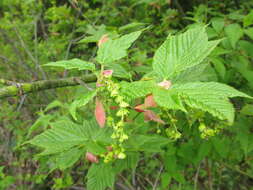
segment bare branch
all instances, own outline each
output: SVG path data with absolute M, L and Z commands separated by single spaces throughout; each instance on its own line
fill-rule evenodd
M 31 93 L 45 90 L 49 89 L 53 89 L 63 87 L 80 85 L 80 81 L 88 83 L 91 82 L 95 82 L 96 80 L 96 76 L 92 74 L 90 74 L 80 77 L 73 77 L 62 79 L 49 80 L 45 80 L 28 83 L 19 83 L 11 84 L 11 86 L 0 88 L 0 99 L 21 95 L 28 94 L 26 93 Z M 1 79 L 2 83 L 6 81 L 3 79 Z M 10 84 L 8 81 L 6 82 Z

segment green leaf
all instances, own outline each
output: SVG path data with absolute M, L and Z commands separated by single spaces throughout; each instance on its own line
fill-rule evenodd
M 249 59 L 247 57 L 243 56 L 236 56 L 234 60 L 231 63 L 232 66 L 246 79 L 251 87 L 253 87 L 253 70 L 249 69 L 250 68 L 249 66 L 251 63 Z M 241 64 L 238 64 L 239 63 Z
M 207 34 L 204 27 L 199 27 L 194 29 L 191 29 L 182 34 L 175 36 L 169 36 L 168 38 L 155 53 L 154 58 L 153 64 L 153 68 L 159 80 L 171 78 L 181 72 L 185 70 L 195 66 L 201 63 L 210 53 L 217 45 L 220 41 L 212 41 L 208 42 Z
M 213 144 L 214 149 L 218 154 L 221 158 L 227 158 L 229 151 L 229 145 L 230 147 L 229 143 L 230 143 L 228 139 L 227 138 L 223 138 L 223 139 L 219 137 L 215 136 L 217 137 L 213 137 L 211 140 L 212 146 Z
M 135 82 L 130 82 L 132 83 L 124 82 L 120 83 L 120 94 L 124 96 L 126 98 L 130 100 L 136 99 L 137 98 L 144 97 L 149 94 L 152 93 L 153 89 L 155 86 L 154 81 L 137 81 Z
M 45 107 L 45 112 L 46 112 L 54 108 L 58 107 L 62 107 L 65 105 L 63 103 L 58 100 L 54 100 L 54 101 L 47 105 L 46 109 Z
M 108 33 L 107 29 L 106 31 L 106 26 L 104 25 L 97 26 L 96 28 L 90 25 L 88 25 L 87 29 L 87 33 L 91 35 L 89 36 L 88 36 L 80 40 L 79 43 L 83 43 L 98 42 L 100 38 L 104 35 Z M 81 32 L 83 32 L 82 30 Z
M 87 147 L 87 151 L 92 153 L 96 155 L 98 155 L 103 154 L 107 152 L 107 149 L 101 145 L 96 142 L 90 141 L 92 142 L 88 142 L 86 145 Z
M 231 24 L 225 27 L 225 32 L 230 42 L 231 45 L 235 50 L 236 44 L 241 37 L 243 36 L 243 31 L 240 25 L 238 24 Z
M 43 65 L 44 66 L 46 66 L 61 67 L 68 70 L 72 69 L 85 70 L 89 70 L 94 71 L 95 69 L 95 65 L 93 63 L 85 61 L 75 58 L 74 59 L 59 61 L 55 62 L 51 62 Z
M 193 108 L 200 109 L 208 112 L 214 116 L 222 120 L 228 120 L 231 124 L 234 119 L 234 110 L 233 105 L 229 102 L 228 98 L 237 97 L 242 97 L 251 98 L 251 97 L 241 92 L 240 92 L 233 88 L 224 84 L 213 82 L 196 82 L 194 83 L 178 84 L 173 85 L 171 90 L 175 90 L 182 98 L 187 105 Z
M 198 149 L 197 158 L 196 156 L 197 163 L 199 163 L 208 155 L 211 150 L 211 143 L 208 141 L 203 140 L 203 143 L 202 141 Z
M 82 144 L 89 139 L 87 133 L 86 129 L 87 127 L 83 125 L 79 125 L 72 122 L 68 119 L 66 118 L 62 118 L 64 119 L 59 119 L 57 122 L 51 123 L 51 129 L 47 130 L 41 134 L 36 136 L 36 137 L 29 141 L 28 142 L 28 143 L 41 147 L 45 149 L 40 155 L 46 155 L 58 153 L 63 152 L 75 146 L 81 145 Z
M 53 167 L 51 168 L 51 172 L 52 171 L 58 168 L 61 170 L 64 170 L 70 167 L 75 164 L 86 151 L 86 150 L 82 148 L 78 148 L 76 147 L 71 149 L 70 149 L 59 154 L 57 154 L 51 157 L 50 160 L 51 161 L 53 162 Z
M 105 128 L 101 129 L 98 125 L 94 119 L 88 121 L 84 121 L 83 125 L 77 124 L 74 123 L 67 118 L 62 118 L 55 122 L 50 124 L 51 128 L 42 133 L 43 134 L 38 135 L 31 140 L 27 142 L 25 142 L 45 149 L 38 155 L 41 156 L 60 153 L 68 150 L 75 147 L 81 147 L 79 146 L 86 147 L 87 143 L 93 141 L 93 142 L 108 143 L 108 145 L 111 141 L 107 139 L 110 137 L 110 132 Z
M 181 100 L 178 94 L 173 92 L 173 91 L 160 88 L 156 88 L 153 93 L 155 101 L 158 105 L 165 108 L 170 109 L 176 110 L 176 109 L 180 110 L 185 111 L 185 109 Z
M 253 24 L 253 12 L 251 9 L 251 12 L 247 15 L 244 17 L 243 22 L 243 26 L 245 27 L 249 26 Z
M 142 31 L 136 31 L 138 32 L 133 32 L 129 34 L 123 36 L 117 39 L 110 39 L 104 43 L 100 46 L 97 55 L 97 60 L 100 64 L 104 64 L 105 65 L 111 63 L 124 57 L 127 56 L 127 50 L 136 39 L 140 36 L 141 32 Z
M 140 156 L 138 152 L 127 152 L 127 157 L 124 159 L 120 159 L 116 160 L 114 167 L 114 171 L 117 173 L 124 171 L 122 170 L 135 169 L 137 166 L 138 162 L 140 158 L 139 158 Z
M 212 57 L 211 59 L 211 63 L 212 62 L 214 67 L 216 71 L 219 75 L 221 79 L 224 79 L 226 75 L 226 68 L 223 62 L 223 59 L 214 57 Z
M 194 82 L 192 83 L 180 84 L 176 84 L 172 86 L 172 89 L 178 91 L 176 92 L 181 92 L 192 95 L 212 95 L 217 97 L 225 98 L 240 97 L 249 98 L 253 98 L 246 94 L 235 89 L 225 84 L 214 82 Z
M 203 74 L 206 69 L 208 65 L 209 64 L 203 63 L 190 68 L 184 71 L 183 71 L 176 76 L 172 79 L 172 84 L 179 83 L 186 83 L 190 81 L 193 82 L 202 81 L 203 79 Z
M 212 25 L 216 32 L 220 33 L 224 27 L 225 23 L 224 18 L 213 18 L 211 21 Z
M 245 34 L 248 35 L 251 40 L 253 40 L 253 27 L 246 29 L 244 29 Z
M 77 120 L 76 112 L 77 108 L 79 108 L 86 105 L 96 94 L 97 92 L 95 89 L 94 91 L 90 91 L 88 92 L 78 99 L 74 100 L 75 101 L 71 103 L 69 110 L 70 113 L 75 120 Z
M 129 79 L 131 76 L 130 72 L 125 69 L 121 64 L 110 63 L 106 65 L 108 69 L 109 69 L 113 70 L 113 74 L 112 75 L 116 77 L 122 78 Z
M 118 29 L 120 32 L 128 30 L 133 30 L 133 29 L 137 30 L 138 29 L 143 28 L 147 25 L 145 23 L 133 22 L 132 23 L 122 26 Z
M 253 116 L 253 105 L 251 104 L 247 104 L 242 108 L 241 113 L 245 115 Z
M 169 139 L 158 135 L 154 135 L 154 133 L 152 136 L 142 135 L 132 135 L 126 143 L 126 149 L 130 151 L 137 151 L 154 152 L 162 152 L 162 146 L 166 145 L 166 144 L 170 143 Z
M 50 120 L 54 119 L 55 115 L 51 114 L 52 115 L 47 114 L 49 115 L 41 115 L 33 124 L 29 129 L 28 131 L 28 135 L 27 135 L 28 137 L 35 131 L 39 128 L 42 127 L 40 128 L 45 127 L 47 127 L 50 122 Z
M 87 175 L 88 180 L 87 183 L 87 190 L 104 190 L 108 187 L 114 188 L 113 187 L 115 179 L 115 174 L 111 165 L 109 164 L 99 163 L 101 164 L 93 164 L 90 168 Z

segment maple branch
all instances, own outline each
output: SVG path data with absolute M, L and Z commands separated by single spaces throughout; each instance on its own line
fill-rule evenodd
M 26 94 L 45 90 L 63 87 L 80 85 L 80 81 L 85 82 L 95 82 L 96 80 L 96 76 L 92 74 L 88 74 L 81 77 L 73 77 L 61 79 L 48 80 L 34 81 L 36 82 L 26 83 L 17 83 L 3 79 L 0 79 L 0 84 L 9 85 L 9 86 L 1 88 L 0 89 L 0 99 Z

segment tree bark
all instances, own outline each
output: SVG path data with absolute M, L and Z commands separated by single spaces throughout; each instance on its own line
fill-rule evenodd
M 90 74 L 80 77 L 72 77 L 63 79 L 45 80 L 38 81 L 29 83 L 18 83 L 12 82 L 2 79 L 0 79 L 0 83 L 10 86 L 0 88 L 0 99 L 26 94 L 45 90 L 63 87 L 80 85 L 80 81 L 89 83 L 91 82 L 95 82 L 96 80 L 96 76 L 92 74 Z

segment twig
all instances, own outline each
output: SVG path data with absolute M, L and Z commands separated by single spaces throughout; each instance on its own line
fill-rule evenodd
M 16 82 L 4 79 L 0 79 L 0 84 L 8 86 L 14 85 L 18 85 L 17 84 Z
M 19 59 L 20 61 L 17 62 L 20 66 L 24 68 L 29 74 L 32 73 L 37 79 L 38 77 L 37 73 L 33 71 L 31 67 L 27 64 L 24 64 L 24 59 L 19 49 L 15 46 L 16 42 L 16 41 L 10 38 L 9 37 L 5 31 L 6 30 L 4 30 L 0 28 L 0 33 L 2 36 L 6 44 L 9 44 L 12 48 L 14 52 Z
M 83 187 L 73 186 L 74 187 L 70 187 L 70 189 L 75 190 L 87 190 Z
M 17 108 L 17 112 L 18 110 L 19 112 L 22 107 L 27 96 L 26 94 L 22 96 L 18 106 Z
M 206 166 L 206 169 L 208 177 L 208 181 L 209 189 L 212 190 L 213 189 L 212 186 L 212 176 L 211 171 L 209 165 L 208 159 L 206 157 L 206 164 L 205 162 Z
M 136 186 L 136 180 L 135 175 L 136 169 L 137 168 L 133 169 L 132 174 L 132 183 L 135 188 Z
M 163 166 L 161 166 L 158 174 L 154 184 L 153 186 L 153 190 L 156 190 L 160 176 L 163 170 Z
M 81 77 L 72 77 L 63 79 L 45 80 L 28 83 L 15 83 L 15 85 L 13 85 L 6 87 L 0 88 L 0 99 L 8 97 L 12 97 L 14 96 L 21 95 L 29 93 L 41 91 L 49 89 L 53 89 L 63 87 L 71 86 L 75 86 L 80 85 L 80 83 L 76 81 L 79 80 L 86 82 L 95 82 L 96 80 L 96 76 L 92 74 L 88 74 Z
M 129 187 L 131 190 L 134 190 L 134 187 L 130 184 L 132 183 L 129 183 L 127 179 L 122 175 L 119 175 Z
M 201 165 L 201 162 L 198 166 L 194 179 L 194 190 L 197 190 L 198 180 L 199 173 Z
M 117 182 L 116 185 L 122 190 L 131 190 L 129 188 L 121 183 Z
M 249 178 L 253 179 L 253 176 L 237 168 L 235 168 L 232 166 L 228 165 L 224 163 L 221 163 L 221 165 L 225 166 L 227 168 L 235 171 L 241 174 L 242 175 L 247 176 Z
M 18 29 L 14 26 L 15 27 L 13 27 L 16 34 L 19 40 L 21 45 L 24 49 L 30 59 L 34 62 L 36 67 L 38 68 L 41 73 L 44 80 L 47 79 L 45 72 L 43 70 L 36 59 L 32 54 L 28 48 L 27 47 L 24 41 L 19 33 Z
M 75 79 L 78 83 L 86 88 L 90 91 L 91 91 L 94 89 L 90 87 L 84 82 L 79 78 L 75 78 Z

